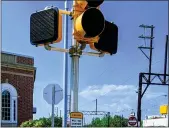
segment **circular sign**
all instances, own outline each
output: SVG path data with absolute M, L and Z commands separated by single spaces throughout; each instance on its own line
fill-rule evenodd
M 135 116 L 133 116 L 129 117 L 129 119 L 128 124 L 132 126 L 135 126 L 137 124 L 137 120 Z

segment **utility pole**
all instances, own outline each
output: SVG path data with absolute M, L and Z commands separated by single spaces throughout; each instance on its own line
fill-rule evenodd
M 145 25 L 141 24 L 143 25 L 138 26 L 145 29 L 144 30 L 148 28 L 151 29 L 151 33 L 150 37 L 149 37 L 145 35 L 138 36 L 140 37 L 138 38 L 143 38 L 144 40 L 149 39 L 150 39 L 150 46 L 147 47 L 146 44 L 143 48 L 143 46 L 139 47 L 139 48 L 144 55 L 148 58 L 149 62 L 149 73 L 148 78 L 147 82 L 148 80 L 147 86 L 144 91 L 142 95 L 142 83 L 140 81 L 142 78 L 141 73 L 139 76 L 139 82 L 138 97 L 138 107 L 137 116 L 138 122 L 138 126 L 140 126 L 141 120 L 141 99 L 148 87 L 150 85 L 151 77 L 150 73 L 151 73 L 152 62 L 152 58 L 153 42 L 153 37 L 154 39 L 153 34 L 154 27 L 153 25 L 151 26 Z M 149 52 L 149 56 L 148 57 L 142 49 L 147 49 L 151 52 Z
M 97 114 L 97 98 L 96 100 L 96 116 Z
M 165 50 L 164 67 L 164 74 L 156 73 L 152 73 L 151 68 L 152 62 L 152 58 L 153 40 L 154 36 L 153 38 L 153 31 L 154 27 L 152 24 L 151 26 L 145 25 L 140 25 L 140 27 L 145 28 L 143 29 L 149 28 L 151 29 L 151 33 L 150 37 L 148 36 L 139 36 L 139 38 L 143 38 L 144 40 L 146 39 L 150 39 L 150 46 L 146 47 L 148 46 L 140 46 L 139 48 L 142 52 L 147 58 L 149 61 L 149 71 L 148 73 L 144 73 L 144 72 L 139 73 L 139 82 L 138 95 L 138 99 L 137 114 L 137 118 L 138 122 L 137 126 L 140 127 L 141 121 L 141 104 L 142 104 L 141 100 L 149 86 L 150 85 L 164 85 L 169 86 L 169 83 L 166 82 L 166 77 L 169 76 L 169 74 L 166 74 L 167 64 L 167 53 L 168 41 L 168 37 L 166 40 Z M 141 49 L 150 50 L 149 55 L 148 57 L 146 53 L 145 55 L 145 52 Z M 143 91 L 142 93 L 142 85 L 145 84 L 147 85 Z M 157 80 L 161 82 L 158 82 L 154 80 L 159 79 Z M 169 123 L 169 118 L 168 121 Z M 169 89 L 168 90 L 169 92 Z
M 62 117 L 61 114 L 61 109 L 60 112 L 60 119 Z
M 58 106 L 57 108 L 57 118 L 58 116 Z
M 142 92 L 142 82 L 141 84 L 142 80 L 142 74 L 139 74 L 139 84 L 138 95 L 138 99 L 137 112 L 137 117 L 138 123 L 137 121 L 138 128 L 140 126 L 141 120 L 141 108 L 142 102 L 141 98 Z
M 122 128 L 123 126 L 123 113 L 122 115 L 121 121 L 122 119 L 121 123 L 122 121 L 121 126 Z
M 108 121 L 108 127 L 110 127 L 110 112 L 107 113 L 108 119 L 107 117 Z

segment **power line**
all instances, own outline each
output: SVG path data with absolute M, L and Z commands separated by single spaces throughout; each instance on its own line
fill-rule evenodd
M 132 76 L 127 79 L 127 80 L 122 83 L 123 84 L 124 84 L 130 80 L 133 76 L 132 74 Z M 98 97 L 97 98 L 97 99 L 104 96 L 109 93 L 111 92 L 111 91 L 107 93 Z M 154 63 L 154 65 L 158 62 L 160 61 L 158 61 Z M 138 84 L 135 86 L 138 87 Z
M 105 68 L 101 74 L 100 73 L 98 77 L 97 75 L 97 79 L 101 76 L 106 72 L 106 70 L 110 69 L 109 68 Z M 122 85 L 127 83 L 131 78 L 133 78 L 134 75 L 133 75 L 130 77 L 122 83 Z M 111 92 L 112 91 L 108 92 L 103 95 L 101 95 L 95 99 L 97 99 L 100 98 L 106 95 Z M 89 104 L 85 103 L 82 105 L 78 107 L 80 107 L 88 105 Z M 159 62 L 161 61 L 157 61 L 152 64 L 153 65 L 154 65 L 158 63 Z M 91 100 L 93 101 L 88 101 L 90 102 L 94 102 L 96 100 Z M 137 89 L 138 85 L 138 83 L 136 86 Z M 139 62 L 138 61 L 138 63 L 139 63 Z

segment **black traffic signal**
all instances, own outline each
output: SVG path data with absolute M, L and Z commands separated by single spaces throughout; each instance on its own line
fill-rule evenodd
M 32 44 L 33 45 L 37 45 L 35 46 L 42 45 L 52 43 L 56 43 L 61 41 L 62 37 L 62 18 L 59 12 L 58 8 L 51 8 L 49 9 L 43 10 L 32 14 L 30 18 L 30 40 Z
M 105 26 L 104 30 L 99 36 L 100 38 L 97 43 L 94 43 L 90 44 L 90 47 L 95 50 L 96 50 L 96 49 L 100 51 L 107 52 L 112 55 L 112 54 L 116 54 L 118 45 L 118 27 L 113 23 L 111 23 L 107 21 L 105 21 Z

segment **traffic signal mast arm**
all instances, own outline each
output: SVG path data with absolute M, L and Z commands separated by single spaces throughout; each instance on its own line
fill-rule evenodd
M 53 47 L 48 44 L 49 45 L 44 45 L 45 49 L 51 51 L 56 51 L 63 52 L 67 52 L 68 53 L 69 52 L 70 54 L 70 49 L 65 49 L 61 48 Z M 104 53 L 88 52 L 82 52 L 82 55 L 86 55 L 99 57 L 103 57 L 104 55 Z

